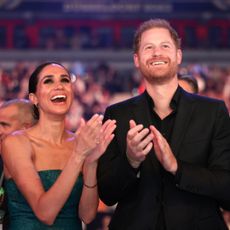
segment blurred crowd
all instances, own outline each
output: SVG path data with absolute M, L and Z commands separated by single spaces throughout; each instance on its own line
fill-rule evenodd
M 71 72 L 73 74 L 75 98 L 72 108 L 68 116 L 67 122 L 68 128 L 74 131 L 78 126 L 80 117 L 88 119 L 95 113 L 103 113 L 107 105 L 109 105 L 138 94 L 144 90 L 140 75 L 135 69 L 117 70 L 111 64 L 103 63 L 98 63 L 91 66 L 77 61 L 73 62 L 63 63 Z M 230 112 L 230 67 L 210 65 L 190 64 L 185 66 L 180 66 L 179 73 L 182 75 L 191 75 L 197 79 L 199 88 L 199 93 L 211 97 L 223 99 L 227 105 Z M 11 65 L 0 64 L 0 102 L 15 98 L 27 98 L 27 87 L 29 77 L 34 68 L 39 63 L 29 62 L 19 62 L 11 63 Z
M 5 18 L 5 20 L 0 21 L 0 49 L 23 49 L 21 50 L 30 49 L 63 50 L 106 49 L 131 49 L 134 32 L 141 20 L 76 20 L 60 19 L 56 20 L 47 18 L 38 20 L 31 18 L 18 20 L 10 18 L 9 19 Z M 172 24 L 176 29 L 182 39 L 183 48 L 190 49 L 199 49 L 214 50 L 219 49 L 224 50 L 230 48 L 230 24 L 229 20 L 221 19 L 207 19 L 200 20 L 192 19 L 172 19 L 170 20 Z

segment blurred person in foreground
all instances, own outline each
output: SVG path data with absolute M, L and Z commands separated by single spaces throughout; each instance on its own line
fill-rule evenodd
M 2 141 L 4 137 L 13 131 L 21 129 L 26 129 L 30 127 L 36 123 L 37 121 L 34 116 L 33 113 L 33 105 L 29 100 L 25 99 L 14 99 L 3 102 L 0 107 L 0 141 Z M 0 153 L 1 151 L 1 142 L 0 144 Z
M 4 138 L 7 135 L 16 130 L 26 129 L 34 125 L 37 121 L 34 116 L 33 113 L 33 105 L 29 100 L 23 99 L 14 99 L 3 102 L 0 107 L 0 155 L 1 153 L 1 143 Z M 6 210 L 4 198 L 4 193 L 5 193 L 4 189 L 3 178 L 3 167 L 2 160 L 0 157 L 0 162 L 1 184 L 1 191 L 0 189 L 1 197 L 1 224 L 3 220 L 4 221 L 3 225 L 3 229 L 8 229 L 7 224 L 8 226 L 8 216 L 9 215 L 5 216 Z
M 200 229 L 219 230 L 228 230 L 221 213 L 220 206 L 230 209 L 230 120 L 227 109 L 223 101 L 188 93 L 179 86 L 177 72 L 182 60 L 182 52 L 178 35 L 165 19 L 153 19 L 143 23 L 136 32 L 134 39 L 134 63 L 139 70 L 145 82 L 146 91 L 141 95 L 111 106 L 106 109 L 104 119 L 115 119 L 117 126 L 115 133 L 115 137 L 99 161 L 98 168 L 98 180 L 99 196 L 106 205 L 117 205 L 109 226 L 109 230 L 196 230 Z
M 73 91 L 70 73 L 65 67 L 58 63 L 49 62 L 39 65 L 33 72 L 29 80 L 29 97 L 34 105 L 36 116 L 39 118 L 37 124 L 30 128 L 25 130 L 15 132 L 7 136 L 2 143 L 2 155 L 4 164 L 5 182 L 9 213 L 10 230 L 16 230 L 20 229 L 27 230 L 35 229 L 37 230 L 54 229 L 71 230 L 82 229 L 82 222 L 89 223 L 95 217 L 98 204 L 97 182 L 96 178 L 97 160 L 101 156 L 113 137 L 112 133 L 115 128 L 115 122 L 110 120 L 102 124 L 103 116 L 96 114 L 86 123 L 82 118 L 80 127 L 76 134 L 65 129 L 65 118 L 70 108 L 73 98 Z

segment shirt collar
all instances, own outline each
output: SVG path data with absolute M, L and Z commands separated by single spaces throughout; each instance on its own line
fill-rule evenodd
M 181 93 L 181 87 L 178 86 L 172 98 L 170 103 L 170 107 L 174 110 L 176 110 L 178 104 L 180 99 Z M 154 108 L 154 102 L 153 100 L 146 90 L 145 91 L 144 93 L 148 102 L 148 105 L 152 108 Z

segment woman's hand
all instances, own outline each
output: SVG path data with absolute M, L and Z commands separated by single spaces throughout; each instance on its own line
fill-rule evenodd
M 83 118 L 81 121 L 80 126 L 76 133 L 76 140 L 75 144 L 74 151 L 77 152 L 78 156 L 85 158 L 95 150 L 98 146 L 98 142 L 100 139 L 102 127 L 102 122 L 103 116 L 95 113 L 89 121 L 85 122 Z
M 116 121 L 114 120 L 107 120 L 102 126 L 100 131 L 100 135 L 98 137 L 96 141 L 97 146 L 96 147 L 87 157 L 85 161 L 86 164 L 89 164 L 97 161 L 100 157 L 105 151 L 108 146 L 111 142 L 114 137 L 114 135 L 113 133 L 116 127 Z

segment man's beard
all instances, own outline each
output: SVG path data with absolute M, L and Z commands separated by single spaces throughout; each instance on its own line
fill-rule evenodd
M 176 76 L 178 70 L 178 66 L 175 64 L 171 66 L 166 70 L 168 71 L 162 71 L 162 73 L 154 73 L 154 71 L 149 70 L 145 68 L 141 70 L 140 68 L 140 71 L 144 79 L 151 84 L 164 84 L 168 82 Z

